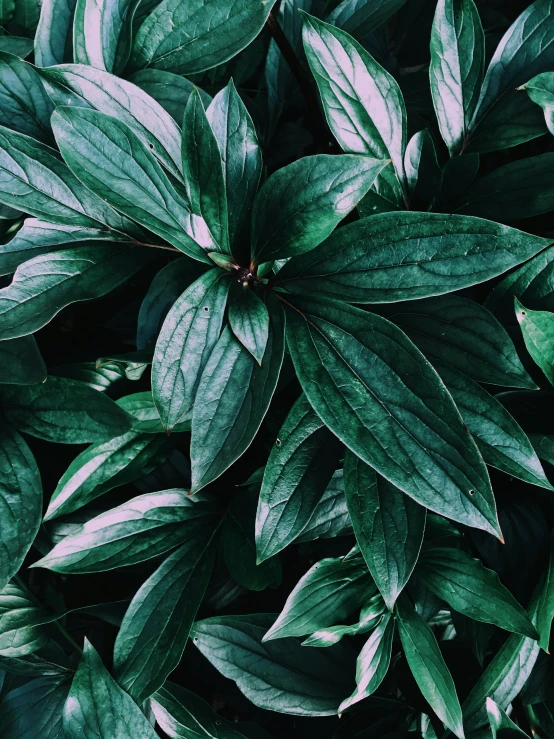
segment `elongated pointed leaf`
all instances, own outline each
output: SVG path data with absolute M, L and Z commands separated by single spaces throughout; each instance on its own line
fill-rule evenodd
M 377 0 L 370 2 L 363 0 L 344 0 L 335 7 L 326 20 L 329 23 L 353 35 L 361 41 L 384 23 L 389 17 L 395 13 L 405 4 L 406 0 Z
M 430 213 L 401 212 L 375 215 L 345 226 L 334 233 L 316 250 L 292 259 L 278 272 L 277 281 L 286 283 L 286 288 L 295 292 L 321 294 L 354 303 L 386 303 L 426 297 L 454 291 L 485 281 L 532 257 L 548 245 L 548 240 L 488 221 L 476 218 Z
M 282 308 L 273 297 L 269 296 L 267 302 L 270 318 L 270 331 L 261 366 L 257 365 L 253 357 L 233 336 L 229 328 L 225 328 L 203 371 L 197 393 L 202 402 L 194 405 L 192 424 L 191 455 L 192 473 L 192 490 L 196 491 L 221 475 L 250 445 L 262 422 L 276 387 L 284 355 L 285 341 L 285 326 Z
M 139 496 L 88 521 L 54 547 L 49 554 L 34 565 L 58 572 L 71 573 L 99 572 L 144 561 L 163 553 L 181 544 L 213 522 L 217 521 L 212 504 L 200 501 L 196 503 L 185 490 L 175 489 Z
M 218 269 L 212 269 L 196 280 L 173 305 L 165 320 L 157 342 L 153 360 L 152 379 L 153 397 L 165 428 L 170 431 L 192 407 L 202 373 L 220 336 L 230 282 L 227 274 Z
M 271 451 L 264 474 L 256 521 L 256 544 L 258 561 L 262 562 L 287 546 L 305 529 L 337 466 L 342 447 L 313 410 L 303 394 L 292 408 Z
M 441 721 L 458 737 L 463 739 L 464 733 L 462 722 L 462 713 L 455 686 L 450 673 L 445 663 L 434 635 L 430 627 L 403 596 L 398 603 L 397 620 L 400 636 L 406 659 L 416 682 L 425 698 Z
M 438 197 L 441 189 L 442 173 L 438 163 L 435 145 L 429 131 L 426 129 L 413 135 L 408 143 L 405 154 L 404 161 L 407 185 L 409 190 L 409 196 L 410 208 L 414 210 L 427 211 L 431 209 Z
M 337 558 L 324 559 L 315 564 L 299 581 L 288 597 L 283 609 L 275 622 L 264 636 L 264 642 L 287 637 L 302 636 L 346 620 L 359 609 L 376 589 L 362 557 L 358 556 L 348 560 Z
M 303 158 L 277 171 L 265 182 L 255 200 L 252 218 L 252 254 L 258 263 L 294 256 L 313 249 L 325 239 L 338 224 L 357 204 L 368 191 L 388 162 L 363 156 L 339 155 L 321 155 Z
M 53 106 L 45 90 L 38 74 L 31 65 L 22 61 L 15 56 L 4 52 L 0 52 L 0 124 L 14 130 L 50 144 L 54 141 L 50 126 L 50 117 L 53 111 Z
M 526 91 L 532 101 L 541 106 L 543 110 L 546 124 L 550 133 L 554 133 L 554 116 L 552 111 L 552 107 L 554 102 L 554 74 L 551 72 L 545 72 L 535 77 L 518 89 Z
M 177 74 L 156 69 L 146 68 L 137 72 L 130 77 L 130 81 L 159 103 L 170 116 L 177 122 L 182 122 L 186 106 L 191 93 L 196 89 L 199 93 L 206 108 L 210 105 L 212 97 L 189 80 Z
M 551 384 L 554 384 L 554 313 L 546 311 L 533 311 L 523 306 L 516 298 L 515 302 L 516 314 L 527 349 L 532 358 L 541 369 Z
M 49 376 L 45 382 L 30 386 L 0 386 L 0 399 L 5 417 L 19 430 L 27 434 L 58 443 L 81 444 L 102 441 L 127 432 L 131 426 L 132 418 L 104 394 L 92 389 L 79 381 L 53 376 Z
M 343 470 L 337 470 L 333 475 L 321 498 L 313 510 L 307 523 L 296 538 L 296 542 L 312 541 L 318 539 L 325 539 L 348 535 L 352 533 L 352 527 L 350 518 L 347 508 L 343 482 Z
M 42 676 L 31 680 L 5 694 L 0 703 L 0 729 L 3 739 L 33 739 L 39 736 L 43 739 L 63 739 L 62 719 L 64 706 L 71 683 L 67 675 L 59 675 Z
M 49 638 L 43 625 L 46 615 L 26 594 L 22 589 L 13 584 L 9 584 L 0 590 L 0 656 L 7 657 L 21 657 L 36 652 L 47 644 Z
M 0 342 L 0 375 L 3 384 L 30 385 L 43 382 L 46 378 L 47 371 L 33 335 Z
M 231 79 L 226 87 L 217 94 L 207 109 L 206 114 L 218 144 L 221 157 L 227 200 L 229 241 L 233 245 L 248 214 L 259 183 L 262 167 L 262 155 L 254 124 Z
M 503 730 L 508 730 L 510 733 L 526 737 L 530 739 L 527 734 L 518 727 L 508 716 L 505 711 L 498 706 L 492 699 L 487 698 L 486 703 L 487 712 L 492 732 L 493 739 L 497 739 L 497 732 Z
M 433 369 L 404 334 L 383 318 L 330 300 L 294 299 L 294 308 L 287 311 L 288 328 L 287 341 L 299 380 L 311 404 L 329 428 L 358 456 L 396 486 L 426 507 L 447 517 L 499 535 L 494 502 L 485 466 L 449 394 Z
M 479 14 L 473 0 L 439 0 L 434 19 L 431 38 L 431 57 L 430 74 L 431 92 L 441 134 L 452 155 L 459 154 L 463 147 L 478 100 L 484 70 L 485 48 L 485 40 Z
M 357 540 L 368 567 L 389 609 L 392 609 L 400 593 L 408 581 L 416 564 L 422 544 L 426 518 L 425 509 L 405 495 L 393 485 L 376 474 L 374 470 L 353 454 L 347 450 L 344 468 L 344 487 L 349 513 Z
M 117 58 L 118 45 L 122 40 L 125 24 L 131 21 L 134 0 L 102 0 L 98 2 L 94 0 L 77 0 L 75 11 L 73 29 L 74 59 L 77 63 L 112 72 Z
M 68 739 L 80 739 L 88 733 L 99 739 L 109 739 L 116 736 L 120 739 L 155 739 L 156 733 L 140 709 L 128 695 L 120 688 L 107 671 L 94 647 L 85 639 L 84 650 L 63 711 L 64 736 Z
M 148 228 L 193 258 L 207 262 L 204 247 L 217 250 L 201 217 L 192 214 L 186 200 L 186 194 L 177 189 L 168 178 L 152 153 L 127 125 L 112 117 L 94 110 L 75 107 L 58 107 L 52 119 L 53 127 L 57 142 L 67 163 L 85 185 L 99 194 L 114 207 Z
M 274 619 L 273 614 L 258 614 L 249 616 L 228 616 L 208 618 L 195 624 L 193 631 L 194 643 L 202 653 L 224 676 L 234 680 L 241 691 L 258 707 L 293 715 L 308 716 L 322 716 L 335 714 L 341 701 L 352 686 L 351 670 L 353 663 L 350 653 L 340 644 L 325 650 L 303 648 L 297 640 L 281 640 L 262 643 L 263 636 Z
M 22 565 L 39 529 L 42 512 L 42 488 L 40 474 L 34 458 L 25 441 L 6 421 L 2 420 L 0 431 L 0 586 L 3 589 Z
M 19 266 L 10 285 L 0 290 L 0 341 L 29 335 L 46 325 L 58 312 L 71 303 L 98 298 L 118 287 L 152 260 L 154 251 L 126 244 L 96 244 L 46 253 L 35 257 Z
M 223 63 L 245 48 L 260 32 L 273 5 L 272 1 L 252 0 L 222 0 L 215 4 L 206 0 L 198 0 L 192 4 L 185 0 L 163 0 L 145 20 L 138 31 L 134 42 L 131 63 L 135 68 L 150 67 L 185 74 L 203 71 Z
M 551 546 L 548 566 L 540 595 L 537 612 L 536 621 L 536 628 L 540 635 L 539 642 L 541 648 L 545 651 L 549 651 L 549 646 L 552 623 L 554 619 L 554 547 Z
M 269 332 L 269 314 L 265 303 L 250 288 L 234 283 L 229 308 L 229 323 L 235 336 L 260 365 L 266 348 Z
M 525 611 L 506 588 L 500 582 L 497 575 L 494 571 L 484 567 L 480 561 L 471 557 L 461 550 L 447 547 L 434 547 L 423 554 L 417 567 L 417 575 L 429 589 L 459 612 L 475 620 L 493 624 L 501 628 L 533 638 L 537 638 L 537 633 Z
M 43 0 L 39 22 L 35 36 L 34 49 L 35 64 L 39 67 L 48 67 L 69 61 L 68 57 L 72 47 L 71 29 L 76 0 Z
M 204 528 L 194 532 L 186 542 L 163 562 L 141 587 L 134 597 L 123 619 L 114 647 L 114 675 L 119 684 L 140 705 L 162 686 L 167 677 L 179 663 L 182 657 L 191 627 L 204 595 L 211 572 L 216 548 L 209 544 L 216 528 L 211 520 L 206 519 Z

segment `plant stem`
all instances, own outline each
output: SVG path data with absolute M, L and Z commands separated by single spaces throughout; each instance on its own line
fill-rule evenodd
M 149 248 L 153 248 L 166 250 L 174 252 L 181 254 L 185 254 L 181 250 L 171 246 L 167 245 L 158 244 L 144 243 L 134 240 L 133 242 L 136 246 L 140 246 Z

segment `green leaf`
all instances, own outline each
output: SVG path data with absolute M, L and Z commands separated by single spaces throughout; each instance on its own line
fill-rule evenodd
M 0 36 L 0 51 L 12 54 L 22 59 L 26 59 L 33 51 L 33 40 L 25 37 L 13 36 L 5 36 Z
M 0 51 L 0 124 L 6 127 L 27 135 L 46 143 L 53 143 L 53 138 L 50 126 L 50 117 L 54 108 L 44 88 L 39 75 L 32 66 L 22 61 L 13 55 Z
M 33 0 L 17 0 L 15 7 L 14 13 L 11 19 L 12 23 L 16 26 L 20 26 L 27 31 L 33 32 L 36 28 L 39 19 L 40 9 L 39 5 Z
M 311 16 L 304 14 L 303 39 L 307 57 L 318 86 L 327 120 L 332 131 L 343 151 L 392 160 L 397 180 L 391 175 L 388 187 L 396 202 L 400 203 L 405 195 L 405 178 L 403 161 L 406 144 L 406 113 L 403 96 L 397 83 L 391 75 L 383 69 L 363 47 L 346 33 Z
M 113 116 L 130 127 L 133 131 L 148 147 L 151 152 L 164 167 L 179 179 L 182 179 L 181 144 L 181 132 L 179 127 L 167 112 L 150 96 L 134 84 L 105 71 L 88 66 L 73 64 L 67 64 L 40 71 L 42 77 L 46 82 L 57 86 L 63 91 L 78 97 L 84 108 L 91 107 L 104 114 Z
M 426 510 L 409 498 L 388 481 L 376 475 L 375 471 L 348 450 L 344 465 L 344 485 L 347 504 L 357 541 L 370 571 L 389 609 L 392 609 L 400 593 L 410 578 L 420 553 L 425 528 Z
M 42 488 L 40 474 L 34 458 L 25 441 L 9 424 L 2 420 L 0 428 L 0 588 L 5 587 L 21 566 L 39 530 L 42 512 Z
M 450 396 L 436 373 L 416 348 L 397 327 L 381 317 L 330 300 L 313 298 L 301 300 L 294 298 L 294 308 L 287 311 L 287 342 L 299 380 L 310 403 L 328 427 L 358 456 L 404 492 L 426 507 L 449 518 L 499 535 L 494 502 L 485 466 Z
M 193 630 L 194 643 L 205 657 L 225 676 L 235 681 L 242 693 L 258 707 L 291 715 L 308 716 L 336 715 L 340 703 L 352 686 L 350 653 L 344 650 L 342 644 L 324 650 L 303 648 L 297 640 L 262 642 L 262 637 L 274 619 L 273 614 L 258 614 L 249 616 L 232 616 L 212 617 L 196 623 Z
M 390 664 L 395 624 L 391 614 L 385 614 L 366 642 L 358 657 L 356 668 L 356 689 L 352 695 L 341 704 L 339 711 L 341 712 L 374 693 L 382 682 L 386 675 Z
M 349 625 L 338 625 L 318 630 L 302 642 L 302 646 L 323 647 L 328 647 L 340 641 L 344 636 L 349 635 L 353 636 L 366 633 L 373 630 L 379 623 L 386 607 L 380 593 L 374 594 L 360 611 L 359 621 L 355 624 Z
M 49 374 L 81 381 L 93 389 L 104 392 L 114 384 L 124 378 L 124 372 L 114 365 L 97 368 L 95 362 L 84 362 L 58 366 L 51 369 Z
M 375 590 L 374 584 L 362 557 L 358 555 L 350 559 L 336 558 L 323 559 L 316 563 L 299 581 L 288 597 L 281 613 L 263 638 L 264 643 L 271 640 L 305 635 L 346 620 L 362 606 Z
M 197 491 L 218 477 L 245 452 L 250 445 L 264 418 L 278 381 L 285 349 L 285 323 L 282 309 L 273 296 L 269 295 L 266 303 L 270 316 L 270 328 L 268 341 L 261 366 L 257 365 L 251 354 L 234 338 L 228 327 L 224 329 L 202 373 L 197 393 L 202 402 L 194 405 L 192 421 L 191 455 L 192 475 L 192 492 Z
M 412 674 L 424 697 L 441 721 L 459 738 L 463 739 L 464 733 L 462 722 L 462 712 L 454 683 L 442 655 L 432 630 L 403 595 L 397 605 L 397 622 L 404 653 Z
M 485 54 L 485 39 L 478 11 L 473 0 L 439 0 L 434 18 L 431 37 L 431 49 L 430 82 L 434 106 L 441 134 L 452 155 L 458 155 L 464 147 L 474 113 L 478 102 L 481 85 L 483 78 Z
M 34 604 L 20 588 L 13 584 L 7 584 L 0 592 L 0 656 L 7 657 L 21 657 L 36 652 L 47 644 L 49 639 L 43 626 L 46 619 L 43 611 Z
M 493 738 L 493 739 L 497 739 L 497 732 L 503 730 L 507 730 L 512 734 L 520 735 L 529 738 L 527 734 L 518 727 L 508 716 L 504 710 L 491 699 L 487 697 L 486 702 L 486 707 Z
M 534 77 L 530 81 L 518 88 L 520 90 L 525 90 L 532 101 L 541 107 L 544 113 L 545 122 L 550 133 L 554 135 L 554 115 L 552 110 L 554 103 L 554 73 L 550 72 L 545 72 Z
M 261 365 L 268 339 L 269 331 L 269 313 L 263 300 L 246 285 L 233 283 L 230 297 L 229 310 L 229 324 L 235 336 L 252 355 L 257 362 Z
M 259 500 L 256 521 L 256 545 L 258 562 L 262 562 L 280 551 L 305 532 L 331 478 L 338 464 L 342 446 L 326 428 L 303 394 L 292 407 L 271 450 L 264 474 Z
M 285 283 L 288 290 L 305 294 L 309 292 L 351 302 L 362 303 L 394 302 L 437 295 L 461 289 L 490 279 L 532 257 L 548 245 L 548 240 L 481 219 L 434 213 L 399 212 L 379 214 L 351 223 L 337 230 L 315 250 L 290 260 L 278 273 L 276 281 Z
M 457 210 L 464 213 L 492 220 L 509 221 L 532 217 L 554 210 L 554 189 L 550 175 L 554 164 L 554 153 L 548 152 L 538 156 L 517 160 L 498 168 L 482 177 L 465 193 Z
M 81 574 L 104 571 L 145 561 L 164 553 L 192 538 L 198 530 L 205 530 L 210 524 L 214 527 L 217 520 L 213 506 L 209 503 L 192 499 L 185 490 L 175 489 L 139 496 L 88 521 L 57 544 L 48 555 L 33 565 L 58 572 Z
M 24 337 L 0 342 L 0 376 L 3 384 L 30 385 L 45 382 L 47 370 L 33 335 Z
M 231 79 L 225 88 L 217 94 L 207 109 L 206 114 L 218 144 L 221 157 L 227 202 L 229 239 L 232 246 L 237 239 L 242 226 L 248 214 L 258 187 L 262 168 L 262 155 L 254 124 Z
M 504 711 L 519 693 L 527 680 L 536 662 L 540 649 L 538 642 L 533 638 L 527 637 L 517 634 L 513 634 L 508 638 L 489 664 L 473 688 L 463 704 L 465 727 L 469 731 L 485 726 L 487 722 L 486 699 L 491 698 Z M 528 611 L 529 618 L 535 623 L 537 606 L 537 599 L 534 595 Z
M 325 239 L 345 216 L 353 209 L 370 188 L 387 162 L 363 156 L 322 154 L 309 157 L 305 157 L 277 171 L 263 185 L 254 202 L 252 218 L 252 256 L 258 263 L 294 256 L 313 249 Z
M 273 557 L 261 563 L 256 562 L 255 523 L 258 495 L 256 490 L 250 490 L 240 494 L 231 505 L 224 520 L 222 535 L 222 551 L 225 564 L 234 580 L 250 590 L 259 591 L 270 587 L 275 588 L 280 585 L 282 575 L 280 563 L 278 557 Z
M 333 475 L 322 496 L 314 508 L 307 523 L 294 541 L 303 542 L 331 538 L 352 534 L 352 527 L 347 508 L 343 482 L 343 470 L 337 470 Z
M 204 71 L 226 62 L 248 46 L 261 31 L 274 3 L 261 0 L 222 0 L 215 4 L 206 0 L 197 0 L 193 5 L 184 0 L 163 0 L 143 22 L 136 35 L 131 62 L 135 68 L 150 67 L 185 74 Z
M 59 481 L 52 495 L 44 520 L 49 520 L 75 511 L 112 489 L 133 481 L 141 475 L 148 473 L 168 456 L 171 448 L 165 435 L 161 434 L 138 433 L 133 430 L 121 436 L 117 436 L 102 444 L 96 444 L 82 452 L 76 457 Z
M 550 383 L 554 385 L 554 313 L 546 311 L 534 311 L 526 308 L 515 298 L 516 317 L 520 326 L 527 350 L 535 362 L 541 369 Z
M 164 322 L 156 346 L 153 360 L 152 379 L 153 398 L 165 428 L 169 433 L 192 408 L 202 373 L 219 339 L 221 330 L 230 282 L 225 272 L 214 268 L 203 274 L 189 287 L 173 305 Z
M 177 666 L 181 660 L 196 613 L 201 603 L 210 577 L 216 549 L 213 545 L 212 537 L 216 529 L 213 520 L 205 519 L 203 527 L 192 531 L 187 541 L 164 561 L 138 590 L 124 616 L 114 647 L 114 676 L 121 687 L 140 705 L 163 685 L 166 678 Z
M 475 382 L 454 369 L 435 360 L 435 366 L 453 398 L 486 463 L 522 480 L 541 487 L 552 489 L 538 458 L 528 438 L 519 425 L 498 400 L 497 400 Z
M 12 19 L 15 9 L 15 0 L 0 0 L 0 23 L 3 25 L 7 23 Z
M 417 567 L 417 577 L 437 596 L 448 603 L 453 609 L 474 620 L 490 623 L 509 631 L 533 638 L 537 638 L 537 632 L 523 608 L 500 582 L 497 573 L 490 569 L 484 567 L 480 561 L 471 557 L 461 550 L 447 547 L 434 547 L 423 552 Z
M 49 376 L 45 382 L 30 386 L 0 386 L 0 401 L 5 417 L 19 430 L 25 433 L 47 441 L 74 444 L 93 443 L 121 435 L 129 430 L 131 425 L 131 418 L 110 399 L 102 393 L 96 391 L 78 381 L 53 376 Z
M 152 394 L 149 390 L 122 397 L 116 403 L 133 417 L 133 431 L 143 434 L 161 434 L 165 432 L 159 415 L 153 400 Z M 190 431 L 190 414 L 183 421 L 175 427 L 175 431 Z
M 539 645 L 545 652 L 549 652 L 549 646 L 552 623 L 554 616 L 554 548 L 551 543 L 549 561 L 539 599 L 536 620 L 536 627 L 540 636 L 539 641 Z
M 120 286 L 153 259 L 153 251 L 127 244 L 95 244 L 38 255 L 18 266 L 10 286 L 0 289 L 0 341 L 28 335 L 45 326 L 60 310 L 73 303 L 98 298 Z
M 216 250 L 203 219 L 190 211 L 184 190 L 176 183 L 171 182 L 154 156 L 140 138 L 124 123 L 111 116 L 89 109 L 74 107 L 58 107 L 53 115 L 52 123 L 57 142 L 66 161 L 82 182 L 116 208 L 168 241 L 194 259 L 208 262 L 204 249 Z
M 228 218 L 226 192 L 226 186 L 221 158 L 217 141 L 206 115 L 200 95 L 196 90 L 189 97 L 183 120 L 182 149 L 182 167 L 189 201 L 193 212 L 201 215 L 211 233 L 213 242 L 220 247 L 219 251 L 229 254 Z
M 476 302 L 457 296 L 446 296 L 432 299 L 416 301 L 401 307 L 390 317 L 431 361 L 437 360 L 477 381 L 501 386 L 538 389 L 525 370 L 507 332 L 488 310 Z
M 107 365 L 115 366 L 121 369 L 126 379 L 136 381 L 140 379 L 148 367 L 152 362 L 152 349 L 148 348 L 138 351 L 125 353 L 117 355 L 115 354 L 108 357 L 101 357 L 97 359 L 96 364 L 97 368 Z
M 326 19 L 327 22 L 351 34 L 361 41 L 378 28 L 391 16 L 395 13 L 405 4 L 406 0 L 374 0 L 370 2 L 366 0 L 343 0 L 334 9 Z
M 121 42 L 124 32 L 125 24 L 130 22 L 135 4 L 134 0 L 106 0 L 100 4 L 93 0 L 77 0 L 74 17 L 73 28 L 74 62 L 112 72 L 117 59 L 118 46 Z
M 442 179 L 442 173 L 438 163 L 435 146 L 429 131 L 426 129 L 413 135 L 406 148 L 404 163 L 407 184 L 410 194 L 409 198 L 410 208 L 414 210 L 427 211 L 431 209 L 440 192 Z
M 63 711 L 63 726 L 65 739 L 81 739 L 88 734 L 99 739 L 111 739 L 116 736 L 120 739 L 156 739 L 156 733 L 140 709 L 134 702 L 117 684 L 106 670 L 98 654 L 85 637 L 84 650 Z
M 63 739 L 62 719 L 64 704 L 66 700 L 70 684 L 67 676 L 53 675 L 47 675 L 31 680 L 3 695 L 0 705 L 0 729 L 3 739 L 35 739 L 39 737 L 43 739 Z
M 189 80 L 179 75 L 172 73 L 150 68 L 146 68 L 138 71 L 129 78 L 130 82 L 136 85 L 162 106 L 167 113 L 177 122 L 182 122 L 186 105 L 191 94 L 196 88 L 201 97 L 203 104 L 207 108 L 212 100 L 211 96 Z
M 73 16 L 77 0 L 43 0 L 41 7 L 41 13 L 35 37 L 34 51 L 35 57 L 35 64 L 39 67 L 48 67 L 70 61 L 72 41 L 71 35 Z

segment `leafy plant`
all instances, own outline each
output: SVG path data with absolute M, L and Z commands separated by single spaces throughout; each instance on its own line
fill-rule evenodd
M 550 0 L 513 5 L 492 0 L 327 0 L 118 1 L 59 0 L 0 2 L 0 511 L 0 734 L 3 739 L 91 739 L 319 737 L 357 739 L 554 737 L 553 664 L 548 650 L 554 610 L 553 488 L 554 332 L 554 184 L 554 17 Z

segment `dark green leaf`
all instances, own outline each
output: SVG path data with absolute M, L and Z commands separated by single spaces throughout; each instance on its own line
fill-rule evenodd
M 402 644 L 409 667 L 423 695 L 441 721 L 459 738 L 463 739 L 464 733 L 462 722 L 462 713 L 455 686 L 431 628 L 418 614 L 403 595 L 397 605 L 397 621 Z
M 317 630 L 309 637 L 302 642 L 302 646 L 323 647 L 328 647 L 340 641 L 344 636 L 348 635 L 352 636 L 366 633 L 372 631 L 379 623 L 386 607 L 380 593 L 376 593 L 367 601 L 365 606 L 360 610 L 360 614 L 358 622 L 347 626 L 343 625 L 337 625 Z
M 0 592 L 0 656 L 5 657 L 21 657 L 36 652 L 47 644 L 48 638 L 43 625 L 47 618 L 45 613 L 28 597 L 22 589 L 13 584 L 7 584 Z
M 533 360 L 541 369 L 551 384 L 554 384 L 554 313 L 546 311 L 534 311 L 524 307 L 516 298 L 515 303 L 516 317 L 519 323 L 526 347 Z
M 95 362 L 84 362 L 65 365 L 61 365 L 50 370 L 50 374 L 80 381 L 84 383 L 93 389 L 104 392 L 115 383 L 124 378 L 124 373 L 115 364 L 97 368 Z
M 151 348 L 120 354 L 118 355 L 114 354 L 108 357 L 101 357 L 97 359 L 96 364 L 97 368 L 108 365 L 114 366 L 121 369 L 128 380 L 136 381 L 140 379 L 152 361 L 153 352 Z
M 277 171 L 265 182 L 255 200 L 252 218 L 252 255 L 258 263 L 294 256 L 313 249 L 325 239 L 345 216 L 353 209 L 370 188 L 388 162 L 362 156 L 322 154 L 303 158 Z
M 347 450 L 344 468 L 344 486 L 348 509 L 357 540 L 368 567 L 389 609 L 392 609 L 400 593 L 410 578 L 420 552 L 425 528 L 426 510 L 404 494 L 388 481 L 376 474 L 374 470 L 353 454 Z
M 373 215 L 340 228 L 315 250 L 290 260 L 278 274 L 277 279 L 286 283 L 286 289 L 303 294 L 311 292 L 355 303 L 394 302 L 437 295 L 457 290 L 485 281 L 530 258 L 548 245 L 548 240 L 481 219 L 431 213 L 399 212 Z
M 230 297 L 229 312 L 229 320 L 230 326 L 235 336 L 252 355 L 260 365 L 266 348 L 269 331 L 269 314 L 265 303 L 247 286 L 234 284 Z
M 153 362 L 152 379 L 153 397 L 164 426 L 168 432 L 191 410 L 203 370 L 219 340 L 230 283 L 229 277 L 221 270 L 214 268 L 205 273 L 190 286 L 173 305 L 164 322 L 157 342 Z
M 539 641 L 540 647 L 547 653 L 549 649 L 549 645 L 552 623 L 554 619 L 554 548 L 551 544 L 549 562 L 544 581 L 542 585 L 538 607 L 536 621 L 536 626 L 540 636 Z
M 497 732 L 503 730 L 508 730 L 511 735 L 522 736 L 526 737 L 530 739 L 528 735 L 517 726 L 508 716 L 504 710 L 491 699 L 487 697 L 486 702 L 487 713 L 492 732 L 493 739 L 497 739 Z
M 118 405 L 130 414 L 133 418 L 133 431 L 145 434 L 161 434 L 165 431 L 150 391 L 145 391 L 122 397 L 117 402 Z M 190 431 L 190 417 L 185 417 L 184 421 L 175 427 L 175 431 Z
M 11 36 L 3 35 L 5 36 L 0 36 L 0 51 L 15 55 L 22 59 L 26 58 L 33 52 L 33 40 L 25 37 Z
M 63 709 L 67 696 L 70 684 L 67 676 L 49 675 L 31 680 L 5 694 L 0 703 L 0 729 L 3 739 L 64 739 L 62 724 Z
M 130 77 L 130 81 L 141 89 L 160 104 L 175 121 L 182 122 L 187 102 L 194 89 L 198 90 L 206 109 L 212 100 L 211 96 L 187 79 L 179 75 L 151 68 L 147 68 L 137 72 Z
M 438 163 L 434 142 L 427 129 L 414 134 L 406 148 L 404 163 L 408 188 L 410 193 L 409 200 L 411 209 L 422 211 L 430 210 L 438 196 L 441 188 L 442 173 Z
M 213 506 L 209 503 L 192 499 L 185 490 L 175 489 L 139 496 L 88 521 L 56 545 L 48 555 L 33 565 L 64 573 L 77 573 L 100 572 L 141 562 L 157 556 L 191 539 L 198 530 L 205 531 L 210 524 L 215 528 L 217 520 Z
M 311 404 L 329 428 L 358 456 L 422 505 L 453 519 L 499 535 L 495 506 L 485 466 L 449 394 L 431 366 L 400 330 L 383 318 L 334 301 L 294 298 L 294 308 L 287 311 L 287 341 L 299 380 Z
M 300 542 L 331 538 L 352 534 L 352 527 L 344 493 L 343 476 L 343 470 L 337 470 L 334 474 L 309 518 L 308 522 L 295 541 Z
M 0 377 L 3 384 L 30 385 L 43 382 L 46 378 L 47 371 L 33 335 L 0 342 Z
M 361 41 L 384 23 L 389 17 L 395 13 L 405 4 L 406 0 L 374 0 L 370 1 L 364 0 L 343 0 L 334 9 L 327 18 L 327 22 L 351 34 Z
M 70 61 L 72 41 L 71 35 L 73 16 L 77 0 L 42 0 L 40 18 L 35 37 L 34 51 L 35 55 L 35 64 L 39 67 L 48 67 Z
M 554 116 L 553 112 L 554 98 L 554 73 L 550 72 L 546 72 L 536 76 L 520 88 L 518 88 L 526 91 L 532 101 L 541 106 L 543 110 L 546 124 L 550 133 L 554 135 Z
M 287 417 L 273 446 L 265 469 L 256 518 L 256 544 L 258 561 L 262 562 L 283 549 L 304 532 L 338 464 L 342 446 L 327 429 L 311 407 L 304 394 L 296 402 Z
M 279 377 L 285 349 L 285 318 L 280 304 L 270 294 L 266 303 L 270 316 L 270 328 L 268 341 L 261 366 L 257 365 L 251 354 L 234 338 L 229 328 L 225 328 L 204 369 L 198 386 L 197 395 L 203 401 L 194 405 L 192 423 L 191 456 L 192 474 L 192 492 L 197 491 L 222 474 L 249 447 L 265 416 Z
M 99 4 L 94 0 L 77 0 L 73 25 L 74 62 L 112 72 L 117 58 L 118 45 L 121 41 L 125 26 L 131 19 L 135 0 L 111 0 Z
M 64 735 L 66 739 L 81 739 L 87 736 L 101 739 L 156 739 L 156 733 L 140 709 L 133 701 L 117 684 L 106 670 L 98 654 L 87 639 L 85 639 L 84 650 L 63 711 L 63 721 Z
M 51 143 L 53 139 L 50 127 L 50 117 L 53 111 L 53 106 L 44 88 L 39 76 L 32 66 L 22 61 L 15 56 L 0 51 L 0 124 L 16 131 L 30 136 L 46 143 Z
M 324 650 L 303 648 L 298 641 L 290 639 L 262 643 L 262 637 L 275 618 L 270 613 L 247 616 L 228 616 L 208 618 L 195 624 L 193 631 L 195 644 L 206 658 L 225 676 L 235 681 L 242 692 L 258 707 L 293 715 L 308 716 L 336 715 L 340 703 L 352 686 L 350 653 L 345 651 L 342 644 Z

